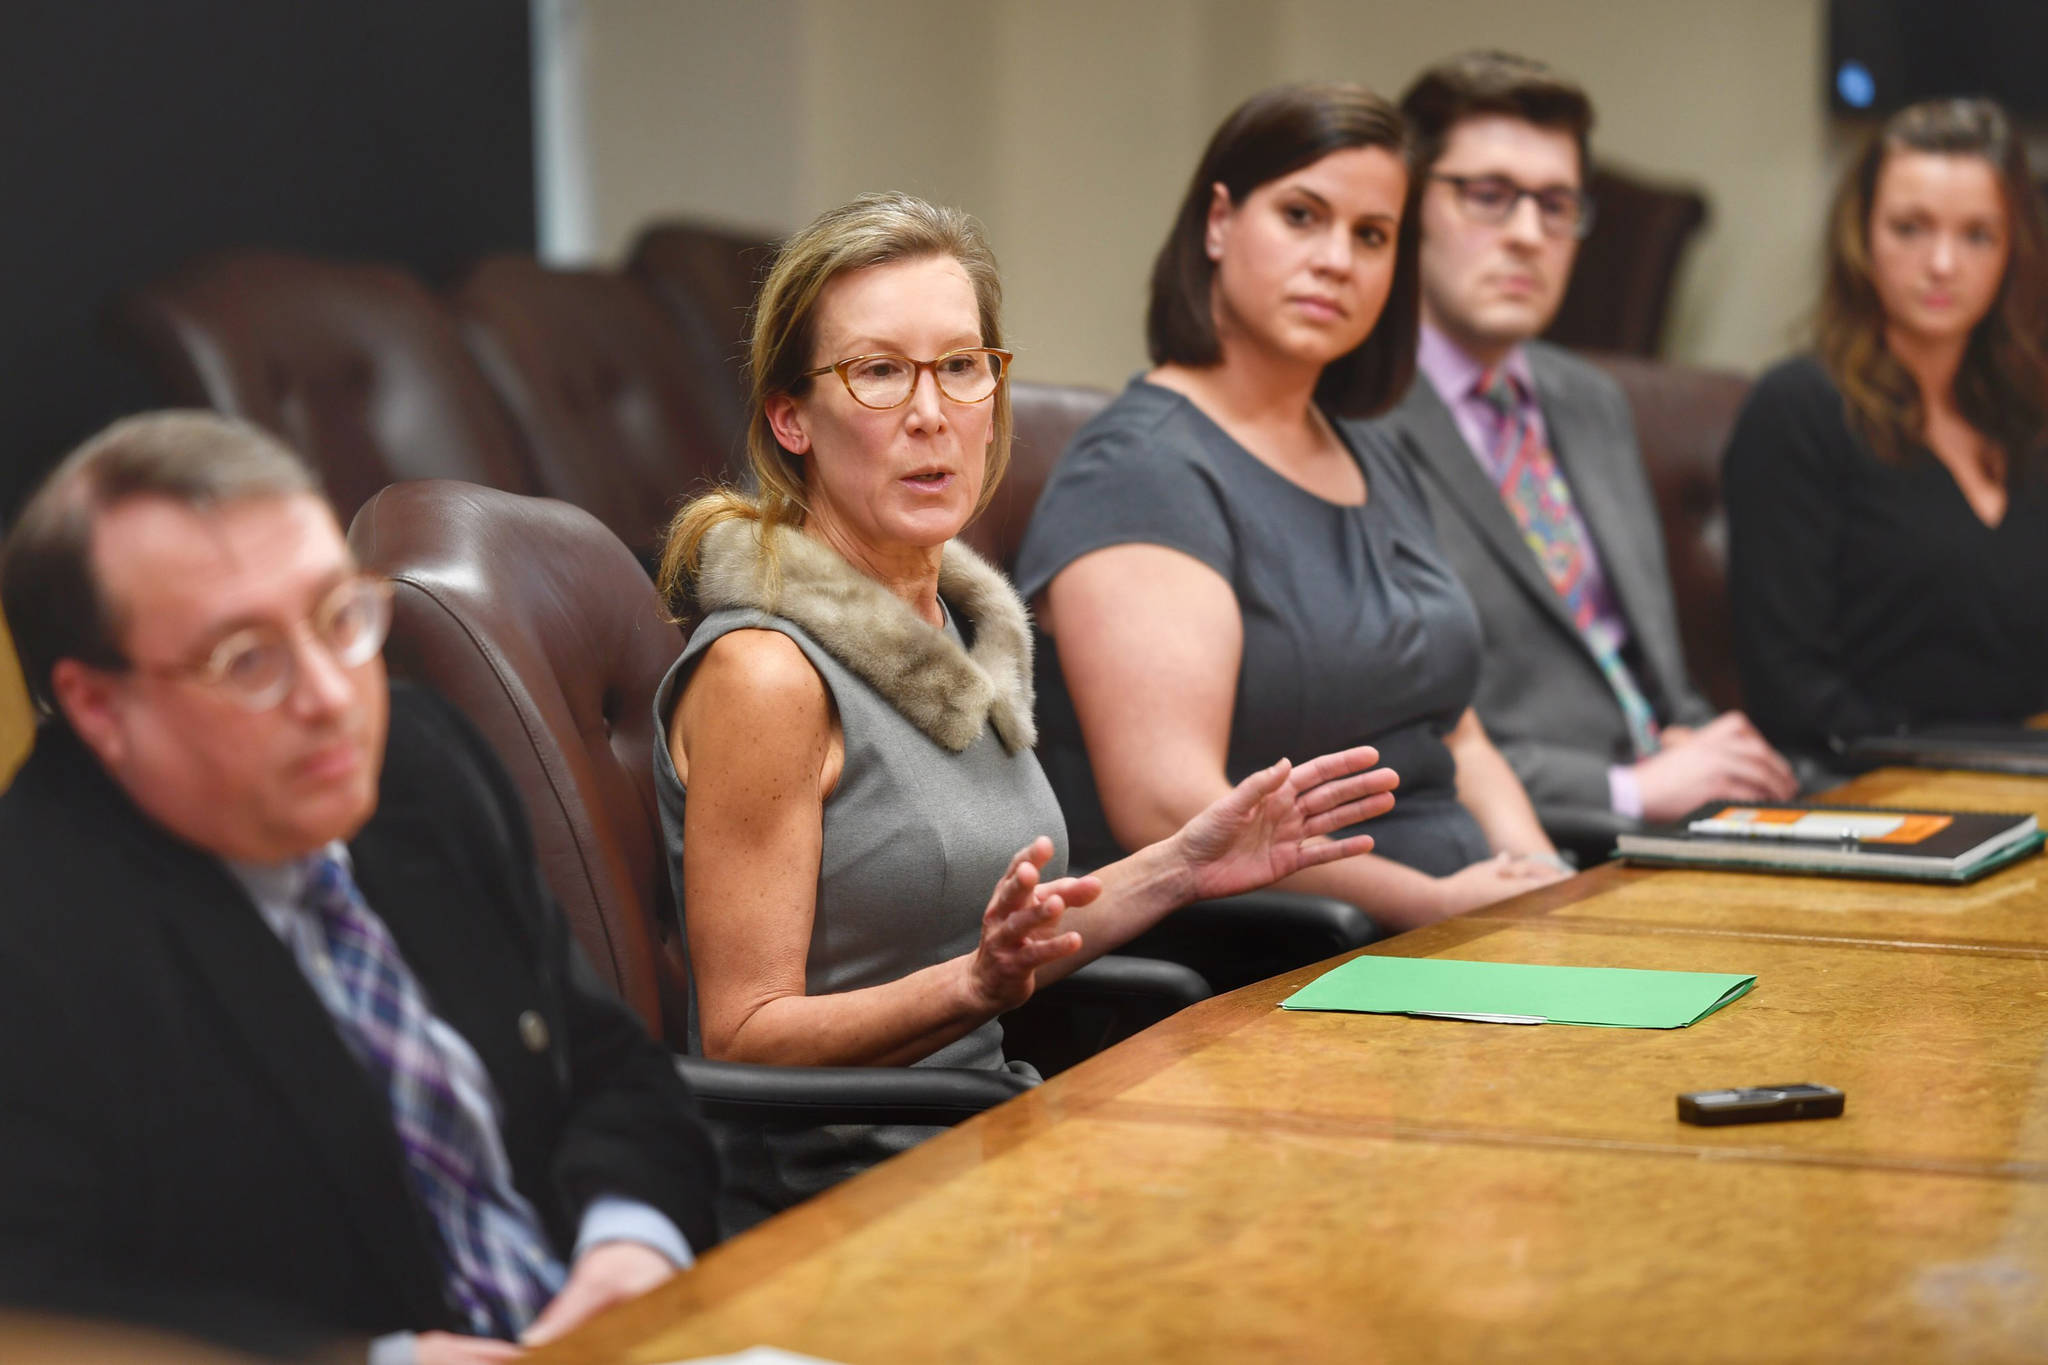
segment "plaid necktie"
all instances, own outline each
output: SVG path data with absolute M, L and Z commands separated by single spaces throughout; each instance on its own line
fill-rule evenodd
M 1582 522 L 1574 507 L 1571 492 L 1552 455 L 1525 412 L 1524 400 L 1514 379 L 1501 367 L 1480 378 L 1478 393 L 1499 418 L 1494 464 L 1503 501 L 1588 646 L 1622 710 L 1637 757 L 1657 752 L 1660 741 L 1655 713 L 1619 652 L 1618 642 L 1597 618 L 1590 588 L 1589 551 Z
M 504 1159 L 479 1124 L 495 1104 L 465 1105 L 458 1090 L 488 1087 L 486 1074 L 463 1075 L 464 1063 L 434 1042 L 430 1004 L 380 918 L 366 905 L 344 863 L 325 854 L 309 859 L 302 904 L 316 915 L 329 951 L 329 970 L 311 973 L 311 980 L 349 1049 L 369 1075 L 385 1087 L 414 1191 L 437 1226 L 447 1297 L 474 1333 L 511 1338 L 533 1319 L 563 1281 L 563 1271 L 526 1201 L 492 1180 L 493 1169 L 503 1171 Z

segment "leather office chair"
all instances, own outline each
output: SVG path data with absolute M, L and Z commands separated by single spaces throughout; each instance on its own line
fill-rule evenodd
M 1707 222 L 1707 201 L 1692 189 L 1663 186 L 1622 173 L 1595 168 L 1587 186 L 1597 205 L 1594 229 L 1580 246 L 1568 290 L 1545 336 L 1556 344 L 1652 357 L 1658 354 L 1678 265 L 1689 239 Z
M 626 271 L 643 283 L 665 310 L 694 363 L 705 373 L 722 376 L 721 399 L 711 414 L 721 435 L 722 449 L 740 449 L 749 413 L 749 392 L 745 374 L 749 314 L 760 282 L 774 259 L 776 244 L 763 235 L 727 230 L 689 222 L 653 223 L 643 230 L 629 253 Z
M 652 297 L 636 280 L 609 271 L 548 269 L 530 257 L 504 254 L 479 263 L 450 295 L 466 343 L 525 437 L 540 492 L 586 508 L 647 562 L 657 554 L 673 509 L 705 485 L 726 479 L 737 455 L 717 407 L 726 400 L 723 377 L 695 358 Z
M 412 276 L 390 266 L 336 262 L 272 252 L 235 252 L 202 258 L 121 298 L 108 321 L 115 340 L 136 352 L 155 373 L 171 401 L 246 418 L 280 435 L 315 466 L 344 519 L 384 484 L 403 479 L 449 477 L 527 493 L 535 487 L 520 440 L 457 335 L 454 321 L 436 298 Z
M 34 745 L 36 715 L 26 687 L 19 661 L 4 619 L 0 617 L 0 792 L 4 792 L 14 774 Z
M 1076 432 L 1111 402 L 1112 394 L 1096 388 L 1012 381 L 1010 388 L 1013 418 L 1013 438 L 1009 468 L 988 507 L 962 532 L 962 539 L 1007 574 L 1013 569 L 1015 558 L 1044 485 Z
M 457 705 L 490 741 L 525 799 L 540 867 L 598 973 L 658 1036 L 678 1045 L 685 1037 L 689 981 L 657 811 L 651 760 L 653 692 L 683 645 L 682 631 L 664 619 L 658 596 L 628 549 L 586 512 L 557 501 L 522 497 L 449 480 L 391 485 L 360 509 L 349 540 L 362 564 L 395 580 L 394 623 L 386 654 L 394 673 L 430 684 Z M 678 1061 L 709 1114 L 751 1121 L 953 1123 L 1018 1092 L 1024 1083 L 1013 1074 L 926 1068 L 783 1068 L 683 1058 Z M 1044 995 L 1065 997 L 1076 1019 L 1067 1034 L 1097 1044 L 1154 1021 L 1207 994 L 1197 977 L 1167 964 L 1104 958 Z
M 1718 710 L 1740 708 L 1741 691 L 1733 653 L 1732 621 L 1727 592 L 1727 529 L 1720 474 L 1722 452 L 1751 382 L 1737 373 L 1660 363 L 1629 356 L 1587 355 L 1622 386 L 1635 415 L 1639 443 L 1658 504 L 1686 659 L 1695 684 Z

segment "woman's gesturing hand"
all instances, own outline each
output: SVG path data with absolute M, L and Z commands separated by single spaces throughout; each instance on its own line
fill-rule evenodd
M 995 889 L 983 917 L 980 943 L 968 961 L 968 992 L 976 1011 L 994 1015 L 1022 1005 L 1034 991 L 1036 969 L 1080 950 L 1083 940 L 1079 932 L 1060 932 L 1060 918 L 1066 908 L 1088 904 L 1101 893 L 1101 883 L 1092 877 L 1064 878 L 1040 885 L 1042 868 L 1055 852 L 1051 839 L 1042 836 L 1020 851 Z
M 1207 899 L 1259 888 L 1304 868 L 1371 851 L 1373 840 L 1368 834 L 1332 840 L 1330 832 L 1385 813 L 1393 804 L 1398 774 L 1378 766 L 1379 752 L 1368 745 L 1320 757 L 1296 768 L 1286 759 L 1250 776 L 1193 818 L 1174 836 L 1191 878 L 1190 899 Z

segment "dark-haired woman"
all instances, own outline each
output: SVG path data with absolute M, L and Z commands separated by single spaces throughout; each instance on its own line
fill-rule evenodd
M 1147 331 L 1154 365 L 1079 435 L 1046 489 L 1019 558 L 1019 588 L 1036 603 L 1041 632 L 1042 759 L 1066 810 L 1076 860 L 1101 861 L 1150 843 L 1280 754 L 1371 743 L 1403 778 L 1398 806 L 1373 824 L 1377 851 L 1300 872 L 1281 885 L 1350 900 L 1393 928 L 1463 912 L 1564 874 L 1522 788 L 1470 710 L 1481 640 L 1472 605 L 1438 551 L 1419 491 L 1398 458 L 1335 414 L 1382 410 L 1412 376 L 1418 301 L 1404 124 L 1391 106 L 1357 86 L 1284 87 L 1252 98 L 1220 127 L 1194 177 L 1154 271 Z
M 2023 149 L 2000 108 L 1987 100 L 1947 100 L 1912 106 L 1891 119 L 1846 176 L 1834 202 L 1815 354 L 1784 362 L 1759 380 L 1731 438 L 1724 465 L 1738 653 L 1750 715 L 1779 747 L 1822 756 L 1859 736 L 1940 721 L 2013 722 L 2048 707 L 2048 331 L 2048 234 Z

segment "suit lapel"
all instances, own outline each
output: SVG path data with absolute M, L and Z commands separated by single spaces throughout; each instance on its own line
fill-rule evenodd
M 552 1089 L 551 1051 L 538 1053 L 519 1037 L 518 1022 L 527 1012 L 544 1012 L 542 995 L 517 945 L 523 929 L 508 912 L 501 923 L 480 925 L 466 908 L 495 904 L 488 891 L 467 885 L 440 846 L 446 833 L 413 813 L 381 814 L 350 844 L 359 886 L 367 903 L 383 919 L 437 1016 L 468 1040 L 498 1087 L 507 1124 L 535 1110 L 537 1097 Z
M 289 951 L 270 930 L 240 885 L 218 862 L 183 845 L 153 825 L 97 769 L 82 779 L 102 789 L 94 794 L 105 812 L 98 826 L 131 857 L 186 965 L 220 1010 L 229 1035 L 245 1049 L 257 1073 L 299 1123 L 307 1147 L 320 1158 L 366 1250 L 419 1324 L 442 1323 L 449 1315 L 437 1288 L 442 1277 L 422 1217 L 413 1201 L 385 1099 L 371 1084 L 345 1047 Z
M 1576 639 L 1583 640 L 1506 506 L 1427 376 L 1418 374 L 1407 396 L 1393 414 L 1400 424 L 1403 443 L 1448 504 L 1473 527 L 1480 539 L 1522 585 L 1539 608 Z
M 509 839 L 492 839 L 463 821 L 470 802 L 453 800 L 464 770 L 450 762 L 425 797 L 395 759 L 387 759 L 387 787 L 378 814 L 350 844 L 357 882 L 368 905 L 383 919 L 437 1016 L 465 1038 L 485 1066 L 499 1099 L 500 1132 L 518 1189 L 532 1202 L 562 1251 L 571 1235 L 570 1212 L 549 1176 L 550 1137 L 568 1081 L 565 1021 L 558 996 L 536 972 L 542 953 L 515 886 L 518 879 L 500 862 L 512 849 Z

